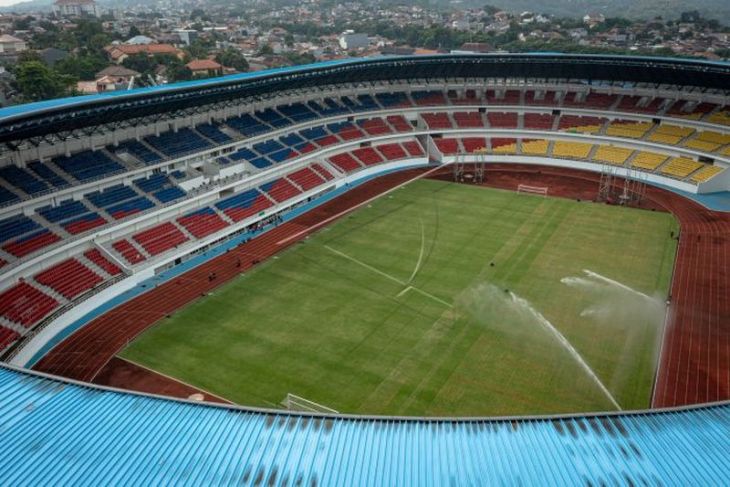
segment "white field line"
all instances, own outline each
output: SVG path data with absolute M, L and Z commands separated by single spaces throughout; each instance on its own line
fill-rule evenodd
M 379 198 L 399 189 L 404 186 L 416 180 L 427 176 L 443 167 L 444 166 L 438 166 L 398 185 L 384 192 L 374 196 L 364 201 L 338 213 L 330 217 L 307 228 L 276 242 L 277 246 L 281 245 L 310 232 L 352 211 L 370 203 Z
M 416 287 L 412 286 L 410 288 L 415 291 L 438 302 L 443 305 L 449 308 L 453 308 L 453 305 L 431 294 Z
M 410 285 L 406 287 L 395 296 L 397 297 L 401 297 L 407 293 L 407 292 L 413 288 Z
M 449 308 L 454 308 L 451 304 L 433 295 L 414 286 L 409 285 L 405 282 L 372 266 L 331 247 L 325 244 L 324 248 L 344 258 L 388 279 L 406 287 L 396 296 L 399 297 L 403 295 L 408 291 L 412 290 L 421 294 Z
M 622 289 L 640 296 L 646 299 L 654 301 L 654 298 L 651 297 L 624 284 L 589 270 L 585 269 L 583 271 L 586 275 L 595 279 L 600 280 L 611 285 L 616 286 Z
M 413 282 L 414 279 L 420 269 L 422 262 L 423 257 L 425 248 L 425 230 L 423 220 L 419 218 L 421 230 L 421 243 L 419 255 L 416 265 L 412 273 L 407 282 L 409 283 Z
M 376 268 L 344 253 L 333 248 L 327 245 L 323 246 L 332 252 L 365 268 L 380 275 L 401 285 L 406 285 L 406 283 L 399 279 Z

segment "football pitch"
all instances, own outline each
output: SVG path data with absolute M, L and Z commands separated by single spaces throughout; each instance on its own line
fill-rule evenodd
M 344 413 L 433 416 L 537 414 L 648 408 L 664 319 L 664 303 L 670 283 L 677 242 L 669 236 L 678 226 L 671 214 L 529 195 L 433 180 L 417 180 L 350 214 L 150 328 L 122 352 L 121 356 L 240 404 L 277 408 L 289 392 Z

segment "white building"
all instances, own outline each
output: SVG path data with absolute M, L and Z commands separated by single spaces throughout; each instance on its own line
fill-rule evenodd
M 53 10 L 55 14 L 59 16 L 76 17 L 84 16 L 85 15 L 97 17 L 100 15 L 100 11 L 97 6 L 95 0 L 56 0 L 53 5 Z
M 188 46 L 192 44 L 198 37 L 198 31 L 190 29 L 175 29 L 171 32 L 178 36 L 182 44 Z
M 347 50 L 362 48 L 368 47 L 369 43 L 369 39 L 367 34 L 361 33 L 356 33 L 351 30 L 349 30 L 342 33 L 339 39 L 339 43 L 341 48 Z
M 0 35 L 0 54 L 10 55 L 17 54 L 26 50 L 27 48 L 26 44 L 23 40 L 7 34 L 3 34 L 5 35 Z

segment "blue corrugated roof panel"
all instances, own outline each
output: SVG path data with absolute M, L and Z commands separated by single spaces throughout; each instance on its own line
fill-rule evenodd
M 0 465 L 5 485 L 65 484 L 70 485 L 242 484 L 303 485 L 471 485 L 485 484 L 562 485 L 721 485 L 730 471 L 730 403 L 673 411 L 551 418 L 513 418 L 472 420 L 380 418 L 291 414 L 166 399 L 75 383 L 2 367 L 0 371 L 0 442 L 3 446 Z

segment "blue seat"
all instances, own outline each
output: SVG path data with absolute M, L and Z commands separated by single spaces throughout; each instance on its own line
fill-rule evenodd
M 12 217 L 0 220 L 0 241 L 3 242 L 22 235 L 31 231 L 42 228 L 39 224 L 24 215 L 17 215 Z
M 150 136 L 143 139 L 157 150 L 172 158 L 204 150 L 211 147 L 213 145 L 204 139 L 189 128 L 181 128 L 177 132 L 171 131 L 163 133 L 158 136 Z
M 28 168 L 41 178 L 49 183 L 56 188 L 63 188 L 71 186 L 66 180 L 59 175 L 51 168 L 45 164 L 39 161 L 35 161 L 28 164 Z
M 227 134 L 221 131 L 219 127 L 213 124 L 204 124 L 196 126 L 196 129 L 198 132 L 207 138 L 217 143 L 221 144 L 232 141 L 231 137 Z
M 151 150 L 141 142 L 136 140 L 128 140 L 119 144 L 117 148 L 113 149 L 114 152 L 125 151 L 129 153 L 145 165 L 151 165 L 163 160 L 162 156 Z
M 24 168 L 20 168 L 12 164 L 1 168 L 0 169 L 0 176 L 12 185 L 20 189 L 28 195 L 33 195 L 48 190 L 49 186 L 43 181 L 37 178 Z
M 39 209 L 36 211 L 40 214 L 47 220 L 51 222 L 56 223 L 88 212 L 88 209 L 81 201 L 67 200 L 56 206 L 46 206 Z
M 166 203 L 182 198 L 186 195 L 186 192 L 180 188 L 175 186 L 159 190 L 153 193 L 153 195 L 156 199 L 162 203 Z
M 0 186 L 0 205 L 4 206 L 16 203 L 20 201 L 20 199 L 17 195 L 3 187 Z
M 137 197 L 137 193 L 131 188 L 122 184 L 118 184 L 104 189 L 105 190 L 92 192 L 85 195 L 86 198 L 98 207 L 104 208 L 122 201 Z
M 78 180 L 82 182 L 107 176 L 117 173 L 124 172 L 125 168 L 110 158 L 104 153 L 100 151 L 84 151 L 67 157 L 65 156 L 53 158 L 54 163 L 66 172 Z
M 254 136 L 271 130 L 271 126 L 258 120 L 249 114 L 244 114 L 240 116 L 226 120 L 226 124 L 246 136 Z

